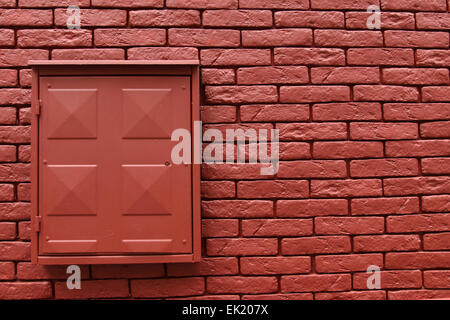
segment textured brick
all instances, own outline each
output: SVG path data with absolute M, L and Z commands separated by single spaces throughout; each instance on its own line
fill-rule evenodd
M 387 227 L 387 232 L 392 233 L 426 232 L 450 231 L 450 214 L 424 214 L 420 215 L 400 216 L 389 217 L 386 219 Z
M 353 177 L 371 177 L 394 176 L 415 176 L 419 174 L 419 162 L 415 159 L 377 159 L 375 160 L 358 160 L 350 162 L 350 175 Z
M 402 214 L 419 213 L 419 199 L 415 197 L 405 197 L 403 198 L 393 198 L 353 199 L 351 202 L 351 210 L 353 215 L 381 215 L 398 214 Z
M 421 271 L 415 270 L 413 271 L 383 271 L 380 273 L 381 281 L 381 289 L 417 289 L 422 287 L 422 276 Z M 367 289 L 367 282 L 369 278 L 372 274 L 362 273 L 357 273 L 353 275 L 353 285 L 354 289 Z
M 379 47 L 383 45 L 383 36 L 381 32 L 377 31 L 353 31 L 331 30 L 315 30 L 314 35 L 314 40 L 315 44 L 319 46 L 330 47 L 364 47 L 368 46 L 373 47 Z
M 276 292 L 278 287 L 278 283 L 276 277 L 247 277 L 235 276 L 233 277 L 208 277 L 206 286 L 209 293 L 217 294 L 228 293 L 250 293 L 254 294 L 261 293 L 271 293 Z M 257 287 L 254 283 L 258 283 Z
M 422 68 L 418 69 L 398 68 L 391 68 L 387 69 L 383 69 L 382 75 L 384 83 L 390 84 L 409 85 L 447 85 L 449 82 L 449 73 L 448 69 L 432 69 Z
M 317 217 L 314 224 L 315 234 L 322 235 L 359 234 L 380 234 L 384 232 L 384 218 L 380 217 Z
M 269 30 L 260 30 L 242 31 L 242 43 L 244 47 L 262 47 L 285 46 L 304 46 L 311 45 L 313 36 L 311 29 L 271 29 Z
M 242 220 L 242 235 L 245 237 L 266 237 L 275 236 L 279 237 L 286 236 L 286 237 L 293 236 L 301 236 L 312 235 L 313 231 L 313 221 L 310 219 L 299 220 L 291 219 L 271 219 L 263 220 L 254 219 L 250 220 Z
M 242 200 L 219 200 L 215 201 L 202 201 L 202 211 L 203 217 L 212 218 L 256 218 L 269 217 L 273 216 L 273 204 L 271 201 L 255 200 L 250 201 Z
M 450 250 L 450 233 L 437 233 L 435 234 L 426 234 L 423 239 L 424 245 L 424 250 Z
M 245 257 L 240 259 L 241 272 L 246 275 L 265 275 L 276 274 L 274 275 L 283 274 L 296 274 L 309 273 L 311 269 L 311 257 Z
M 311 68 L 311 79 L 312 83 L 317 84 L 342 84 L 379 83 L 380 79 L 380 73 L 378 68 L 349 67 L 341 67 L 337 68 L 325 67 L 319 68 Z
M 432 120 L 450 120 L 450 103 L 428 103 L 430 104 L 420 103 L 415 104 L 409 103 L 402 103 L 394 104 L 388 103 L 383 106 L 385 120 L 402 121 L 409 121 Z
M 327 291 L 331 292 L 338 291 L 347 291 L 351 289 L 351 276 L 346 274 L 338 274 L 334 275 L 303 275 L 281 276 L 281 292 L 314 292 Z
M 238 0 L 166 0 L 167 7 L 174 8 L 184 8 L 207 9 L 222 9 L 220 8 L 229 9 L 236 9 L 238 6 Z M 162 0 L 151 0 L 153 1 L 157 1 L 161 3 L 160 7 L 164 4 Z M 108 0 L 101 0 L 106 1 Z
M 167 268 L 167 272 L 169 276 L 189 276 L 224 275 L 234 275 L 238 273 L 238 258 L 227 257 L 225 258 L 203 258 L 200 263 L 192 264 L 170 264 Z
M 166 44 L 166 31 L 162 29 L 97 29 L 94 31 L 95 45 L 100 47 L 121 46 L 133 46 L 158 45 L 162 45 Z
M 308 196 L 309 190 L 307 181 L 299 180 L 281 180 L 277 181 L 242 181 L 237 183 L 237 194 L 238 198 L 260 199 L 271 198 L 305 198 Z
M 272 27 L 272 15 L 271 11 L 267 10 L 207 10 L 203 12 L 203 25 L 211 27 Z
M 415 23 L 414 14 L 410 13 L 400 12 L 381 12 L 381 29 L 403 29 L 409 30 L 415 28 Z M 367 29 L 367 22 L 369 18 L 373 15 L 373 12 L 346 12 L 346 27 L 349 29 Z
M 353 241 L 354 245 L 354 250 L 357 252 L 380 252 L 403 251 L 416 251 L 420 249 L 421 239 L 416 235 L 371 235 L 369 236 L 358 236 L 354 237 Z
M 411 49 L 404 49 L 382 48 L 350 48 L 347 53 L 348 65 L 367 65 L 374 66 L 378 65 L 393 66 L 410 66 L 414 65 L 414 51 Z
M 210 47 L 238 47 L 240 43 L 240 32 L 236 30 L 205 29 L 183 29 L 169 29 L 168 36 L 170 46 L 187 46 Z
M 266 49 L 206 49 L 201 51 L 200 55 L 201 57 L 201 64 L 208 66 L 230 66 L 253 65 L 269 65 L 271 62 L 271 57 L 270 50 Z
M 281 141 L 296 141 L 319 140 L 338 140 L 347 138 L 347 127 L 345 123 L 295 123 L 291 124 L 277 124 L 276 128 L 280 130 L 279 135 Z
M 265 239 L 261 238 L 255 239 L 246 239 L 237 238 L 233 239 L 208 239 L 206 244 L 207 248 L 207 254 L 210 256 L 252 256 L 259 255 L 263 256 L 268 255 L 276 255 L 278 252 L 278 243 L 277 239 Z
M 327 159 L 342 159 L 351 158 L 355 159 L 362 158 L 381 158 L 383 155 L 383 144 L 380 142 L 370 142 L 348 141 L 342 142 L 314 142 L 314 150 L 313 152 L 314 158 Z
M 228 237 L 234 237 L 238 236 L 239 232 L 239 224 L 238 220 L 224 219 L 203 219 L 202 222 L 202 236 L 208 238 L 213 238 L 217 237 L 221 238 Z
M 137 11 L 129 11 L 129 18 L 131 26 L 144 27 L 154 27 L 165 26 L 196 26 L 200 25 L 200 12 L 196 10 L 141 10 Z
M 289 238 L 287 238 L 282 240 L 281 245 L 281 253 L 284 255 L 305 255 L 316 254 L 339 253 L 346 253 L 350 252 L 351 248 L 350 238 L 346 236 L 324 236 L 320 237 Z
M 278 9 L 309 9 L 309 4 L 307 0 L 239 0 L 239 6 L 242 8 L 251 8 L 251 9 L 255 8 Z
M 82 282 L 81 290 L 69 290 L 65 281 L 63 282 L 57 282 L 55 285 L 55 298 L 60 299 L 84 299 L 93 298 L 97 299 L 102 298 L 124 298 L 129 296 L 128 280 L 89 280 Z
M 316 11 L 282 11 L 280 12 L 275 12 L 275 25 L 278 27 L 294 27 L 317 28 L 344 28 L 344 13 L 340 12 Z
M 396 31 L 387 30 L 384 35 L 386 46 L 393 47 L 432 48 L 449 48 L 449 34 L 446 32 L 435 32 L 413 31 Z
M 291 86 L 287 87 L 284 86 L 280 88 L 280 101 L 284 103 L 299 103 L 322 102 L 350 101 L 350 88 L 345 86 L 307 86 L 301 87 Z
M 313 180 L 311 183 L 311 196 L 314 197 L 324 198 L 333 197 L 353 197 L 376 196 L 381 196 L 382 192 L 382 185 L 381 180 L 373 179 L 362 179 L 358 180 Z
M 432 288 L 449 289 L 450 287 L 450 271 L 446 270 L 443 270 L 439 271 L 425 271 L 424 274 L 424 284 L 425 288 Z
M 369 266 L 374 265 L 383 266 L 383 254 L 352 254 L 350 255 L 335 255 L 319 256 L 315 257 L 315 267 L 318 273 L 334 273 L 345 272 L 366 271 Z
M 354 99 L 357 101 L 395 101 L 404 102 L 417 101 L 419 98 L 419 94 L 418 89 L 410 87 L 399 86 L 379 85 L 358 85 L 354 87 Z
M 48 299 L 52 297 L 52 287 L 50 282 L 0 282 L 0 299 L 5 300 L 27 300 L 44 299 Z
M 418 0 L 381 0 L 381 6 L 383 10 L 399 10 L 422 11 L 446 11 L 446 0 L 430 0 L 425 2 Z
M 384 179 L 384 187 L 385 195 L 391 196 L 396 195 L 412 195 L 429 194 L 450 193 L 450 177 L 419 177 L 415 178 L 400 178 Z
M 90 46 L 92 43 L 92 32 L 89 30 L 75 30 L 53 29 L 29 29 L 25 30 L 21 30 L 17 31 L 17 38 L 18 46 L 24 48 L 54 47 L 69 47 Z
M 343 215 L 348 215 L 348 204 L 347 200 L 343 199 L 309 199 L 307 200 L 283 200 L 277 201 L 277 216 L 285 218 L 302 217 L 306 217 Z
M 301 84 L 308 83 L 309 81 L 308 69 L 305 67 L 255 67 L 251 68 L 242 68 L 238 69 L 237 74 L 238 80 L 238 84 L 245 84 L 243 85 L 252 84 Z
M 422 209 L 426 212 L 450 212 L 450 195 L 437 195 L 435 196 L 426 196 L 422 198 Z
M 402 141 L 394 142 L 394 141 L 386 143 L 386 156 L 391 157 L 415 157 L 438 156 L 446 156 L 450 155 L 450 141 L 446 140 L 417 140 L 415 141 Z
M 127 22 L 127 15 L 126 11 L 122 10 L 114 10 L 82 9 L 80 13 L 81 27 L 82 28 L 94 26 L 125 26 Z M 70 16 L 70 11 L 68 14 L 67 9 L 55 9 L 55 25 L 60 26 L 67 27 L 67 22 Z
M 426 269 L 445 268 L 449 268 L 450 262 L 450 252 L 411 252 L 409 253 L 387 253 L 386 256 L 386 265 L 385 265 L 387 269 Z
M 241 121 L 246 122 L 269 122 L 300 121 L 304 121 L 309 120 L 309 106 L 305 104 L 288 104 L 284 105 L 242 105 L 240 108 L 240 117 Z

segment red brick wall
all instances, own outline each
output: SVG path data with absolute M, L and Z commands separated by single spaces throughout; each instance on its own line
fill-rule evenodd
M 449 3 L 444 0 L 86 0 L 77 2 L 82 8 L 82 30 L 66 29 L 66 8 L 77 1 L 52 0 L 0 0 L 0 299 L 21 298 L 168 298 L 179 297 L 245 299 L 259 298 L 290 299 L 421 299 L 450 297 L 450 172 Z M 196 265 L 83 266 L 82 291 L 67 291 L 65 268 L 35 266 L 30 263 L 29 144 L 30 71 L 27 60 L 52 59 L 201 59 L 203 120 L 208 128 L 276 128 L 280 130 L 281 169 L 275 178 L 260 176 L 258 165 L 205 165 L 202 171 L 204 260 Z M 372 264 L 383 269 L 381 290 L 368 291 L 366 270 Z M 367 30 L 368 5 L 382 5 L 382 30 Z

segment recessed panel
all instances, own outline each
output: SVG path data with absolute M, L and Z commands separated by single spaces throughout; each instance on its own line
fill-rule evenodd
M 172 180 L 170 167 L 163 165 L 122 165 L 122 206 L 124 215 L 171 215 L 171 200 L 171 186 Z
M 50 165 L 46 167 L 45 184 L 45 211 L 47 215 L 57 215 L 61 216 L 72 215 L 97 215 L 97 167 L 94 165 L 90 166 Z
M 48 100 L 44 106 L 49 109 L 48 116 L 48 137 L 52 139 L 93 139 L 97 137 L 97 89 L 49 89 L 48 94 Z
M 171 134 L 170 130 L 171 126 L 170 124 L 172 117 L 172 89 L 122 89 L 122 95 L 123 99 L 122 104 L 123 138 L 170 138 Z

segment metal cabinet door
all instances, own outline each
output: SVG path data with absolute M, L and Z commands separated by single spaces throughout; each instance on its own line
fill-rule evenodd
M 171 151 L 176 142 L 170 141 L 173 130 L 181 128 L 191 130 L 191 104 L 190 77 L 168 76 L 82 76 L 78 77 L 40 77 L 40 96 L 42 107 L 39 125 L 39 210 L 42 221 L 39 237 L 39 254 L 171 254 L 192 252 L 192 201 L 191 166 L 171 164 Z

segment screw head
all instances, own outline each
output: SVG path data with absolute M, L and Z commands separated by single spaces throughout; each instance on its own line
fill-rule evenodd
M 168 161 L 166 161 L 165 164 L 165 166 L 169 166 L 172 164 Z

